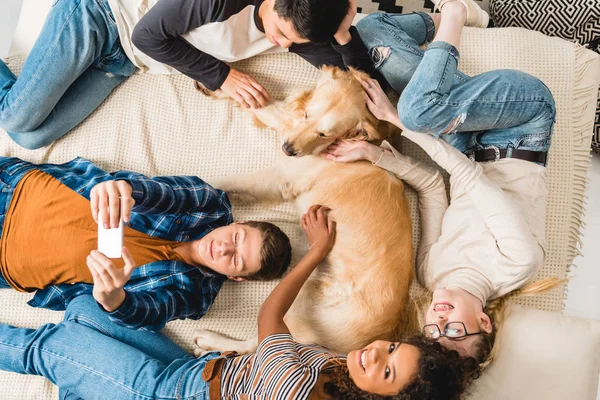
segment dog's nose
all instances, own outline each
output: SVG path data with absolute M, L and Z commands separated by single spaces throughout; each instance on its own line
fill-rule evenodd
M 296 153 L 292 145 L 288 144 L 290 143 L 286 141 L 282 146 L 282 151 L 288 156 L 295 156 L 296 154 Z

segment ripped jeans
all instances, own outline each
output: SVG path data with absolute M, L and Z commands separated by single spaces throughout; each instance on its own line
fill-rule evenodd
M 457 70 L 459 54 L 456 48 L 446 42 L 433 42 L 424 52 L 419 46 L 433 39 L 434 30 L 431 18 L 425 13 L 398 15 L 374 13 L 359 22 L 357 27 L 363 41 L 370 52 L 374 65 L 397 92 L 401 94 L 398 106 L 399 115 L 403 124 L 412 131 L 428 133 L 441 138 L 464 153 L 485 148 L 495 148 L 506 151 L 509 159 L 514 149 L 545 152 L 549 149 L 556 110 L 551 92 L 540 80 L 523 72 L 512 70 L 495 70 L 471 77 Z
M 129 59 L 121 46 L 117 26 L 107 0 L 54 0 L 42 30 L 17 79 L 4 62 L 0 60 L 0 126 L 17 144 L 28 149 L 35 149 L 48 145 L 74 128 L 98 107 L 118 85 L 138 70 Z

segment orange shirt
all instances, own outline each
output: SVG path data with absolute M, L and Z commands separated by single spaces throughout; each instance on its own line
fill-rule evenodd
M 86 258 L 92 250 L 97 249 L 97 225 L 92 216 L 89 200 L 72 190 L 50 175 L 35 169 L 23 177 L 16 187 L 5 218 L 3 233 L 0 243 L 0 271 L 8 283 L 17 291 L 33 291 L 53 284 L 83 282 L 92 283 L 92 276 L 86 264 Z M 124 245 L 127 246 L 138 266 L 161 260 L 183 260 L 174 250 L 180 243 L 152 237 L 126 226 L 124 226 Z M 113 259 L 113 263 L 119 268 L 125 264 L 122 259 Z

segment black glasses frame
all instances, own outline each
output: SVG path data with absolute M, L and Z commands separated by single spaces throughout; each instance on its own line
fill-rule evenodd
M 435 340 L 442 338 L 440 337 L 445 337 L 450 340 L 455 340 L 464 338 L 470 336 L 479 335 L 484 333 L 483 331 L 479 331 L 474 333 L 468 333 L 466 327 L 463 322 L 459 321 L 453 321 L 446 323 L 443 334 L 442 332 L 437 324 L 428 324 L 422 327 L 422 332 L 426 337 L 430 337 L 430 334 L 426 333 L 426 328 L 430 327 L 434 327 L 438 332 L 438 336 Z M 447 336 L 448 326 L 452 324 L 461 324 L 463 328 L 464 334 L 460 336 Z

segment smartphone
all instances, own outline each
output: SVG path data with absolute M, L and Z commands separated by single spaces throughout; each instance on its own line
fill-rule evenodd
M 98 223 L 98 251 L 102 253 L 109 258 L 122 258 L 121 250 L 123 246 L 123 222 L 121 218 L 118 228 L 113 228 L 105 229 L 102 223 Z M 102 217 L 99 212 L 98 221 L 102 221 Z

